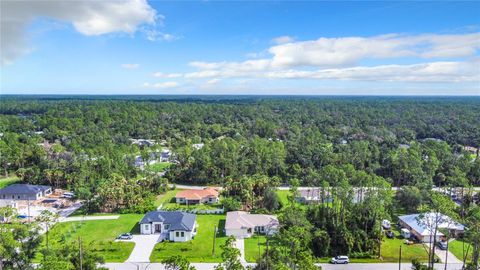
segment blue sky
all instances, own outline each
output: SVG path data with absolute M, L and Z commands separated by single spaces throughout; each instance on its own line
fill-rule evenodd
M 126 0 L 122 2 L 77 1 L 73 2 L 2 2 L 2 43 L 1 94 L 298 94 L 321 95 L 341 94 L 406 95 L 480 95 L 480 2 L 361 2 L 357 1 L 337 2 L 207 2 L 145 2 L 141 0 Z

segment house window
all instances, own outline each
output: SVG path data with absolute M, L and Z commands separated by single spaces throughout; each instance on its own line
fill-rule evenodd
M 148 230 L 150 229 L 148 224 L 145 224 L 144 226 L 145 230 L 149 231 Z
M 183 231 L 182 233 L 181 231 L 181 237 L 184 237 L 185 236 Z
M 176 237 L 179 237 L 179 232 L 177 230 L 176 235 Z
M 20 199 L 20 195 L 16 196 L 19 198 L 17 199 Z

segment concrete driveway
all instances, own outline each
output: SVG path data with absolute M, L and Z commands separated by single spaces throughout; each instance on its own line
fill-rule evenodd
M 130 240 L 115 240 L 120 241 L 135 242 L 135 246 L 126 262 L 132 262 L 147 263 L 150 261 L 149 258 L 154 248 L 155 244 L 161 241 L 161 235 L 133 235 L 133 238 Z
M 236 240 L 234 244 L 235 246 L 235 248 L 239 249 L 240 253 L 240 262 L 245 263 L 246 263 L 245 255 L 244 240 L 243 238 L 236 238 Z

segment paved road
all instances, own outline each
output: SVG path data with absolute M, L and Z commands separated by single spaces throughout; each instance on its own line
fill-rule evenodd
M 74 213 L 77 210 L 81 208 L 83 204 L 80 202 L 76 202 L 71 206 L 67 208 L 61 210 L 57 213 L 61 216 L 59 217 L 67 217 Z
M 61 222 L 80 221 L 102 220 L 111 220 L 118 219 L 119 217 L 119 215 L 110 215 L 106 216 L 77 216 L 64 218 L 58 221 Z
M 398 270 L 400 266 L 396 263 L 351 263 L 353 264 L 344 265 L 318 264 L 324 270 Z M 104 265 L 104 266 L 112 270 L 165 270 L 164 266 L 159 263 L 108 263 Z M 212 263 L 193 263 L 192 265 L 196 267 L 197 270 L 213 270 L 216 264 Z M 447 267 L 448 270 L 461 270 L 462 265 L 456 264 L 448 264 Z M 411 270 L 411 263 L 402 263 L 401 270 Z M 441 264 L 436 264 L 435 269 L 438 270 L 443 270 L 445 265 Z M 254 264 L 245 264 L 247 265 L 254 266 Z
M 126 262 L 146 263 L 150 262 L 150 255 L 152 252 L 156 243 L 160 241 L 161 235 L 156 234 L 152 235 L 134 235 L 131 240 L 117 240 L 120 241 L 125 241 L 134 242 L 135 246 Z

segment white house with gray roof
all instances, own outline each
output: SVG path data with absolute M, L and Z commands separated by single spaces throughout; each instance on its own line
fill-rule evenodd
M 196 215 L 177 211 L 151 211 L 146 214 L 140 222 L 140 230 L 141 234 L 160 234 L 162 239 L 177 242 L 184 242 L 192 240 L 196 234 L 197 225 L 196 220 Z
M 465 227 L 461 224 L 455 221 L 448 216 L 442 214 L 437 212 L 428 212 L 430 213 L 418 214 L 414 214 L 399 216 L 399 223 L 402 227 L 407 229 L 420 241 L 426 243 L 434 242 L 434 240 L 439 241 L 444 238 L 444 234 L 439 229 L 448 230 L 451 236 L 456 237 L 464 233 Z M 434 228 L 437 227 L 438 229 L 434 237 Z
M 52 188 L 49 186 L 40 185 L 20 184 L 12 184 L 0 190 L 0 199 L 15 200 L 36 200 L 41 199 L 48 195 L 52 194 Z

